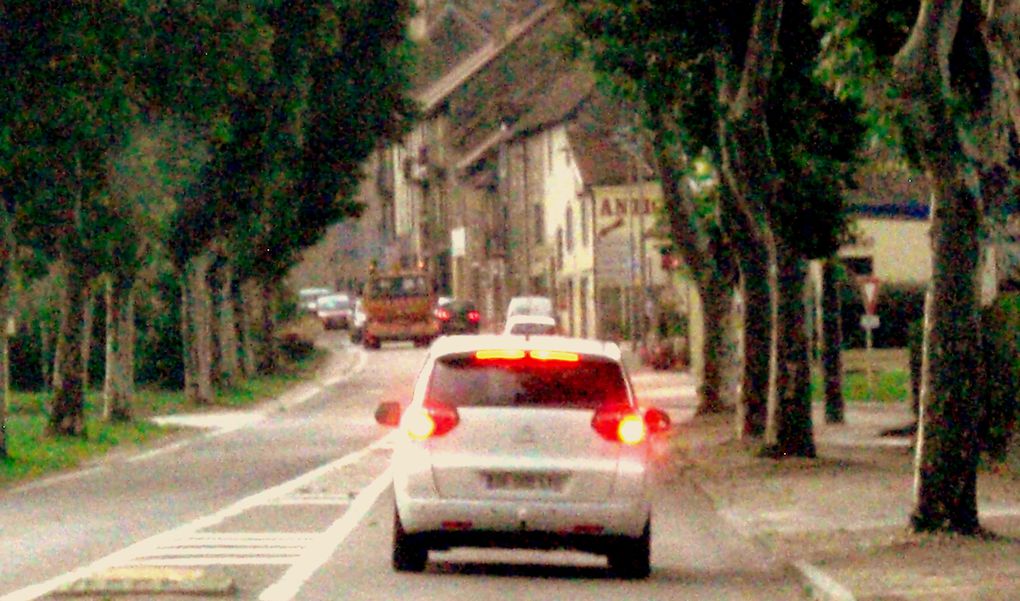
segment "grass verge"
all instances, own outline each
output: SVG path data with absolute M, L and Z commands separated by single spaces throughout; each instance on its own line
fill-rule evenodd
M 142 445 L 176 433 L 176 429 L 157 426 L 144 418 L 149 416 L 217 409 L 245 407 L 276 396 L 316 370 L 325 358 L 327 353 L 316 350 L 307 358 L 285 366 L 276 374 L 258 377 L 228 389 L 217 391 L 212 404 L 198 406 L 188 403 L 182 391 L 141 389 L 136 392 L 133 421 L 125 423 L 108 423 L 101 420 L 102 400 L 100 393 L 92 391 L 87 393 L 85 402 L 86 436 L 82 438 L 51 437 L 45 434 L 48 417 L 47 403 L 50 392 L 12 392 L 6 423 L 8 457 L 0 460 L 0 488 L 61 471 L 78 467 L 115 449 Z

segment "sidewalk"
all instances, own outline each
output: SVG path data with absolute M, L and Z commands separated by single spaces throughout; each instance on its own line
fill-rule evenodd
M 998 536 L 981 539 L 940 535 L 917 535 L 909 532 L 909 515 L 913 508 L 913 439 L 882 437 L 882 431 L 910 423 L 910 408 L 904 404 L 849 403 L 845 425 L 825 425 L 821 407 L 816 407 L 814 427 L 818 458 L 777 461 L 756 458 L 748 447 L 734 439 L 734 415 L 714 416 L 677 424 L 674 436 L 675 460 L 679 468 L 711 498 L 718 512 L 740 531 L 795 567 L 803 579 L 807 598 L 844 601 L 883 600 L 1020 600 L 1020 481 L 1007 475 L 983 471 L 979 475 L 979 511 L 982 525 Z M 692 391 L 690 375 L 679 372 L 654 372 L 636 362 L 632 356 L 625 359 L 635 380 L 673 377 L 676 385 Z

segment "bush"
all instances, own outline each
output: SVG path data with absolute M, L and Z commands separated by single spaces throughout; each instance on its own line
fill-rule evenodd
M 314 353 L 314 344 L 309 340 L 296 333 L 286 333 L 279 336 L 277 342 L 279 350 L 286 359 L 291 362 L 299 362 L 308 358 Z
M 982 416 L 980 437 L 985 451 L 995 460 L 1004 460 L 1020 414 L 1020 293 L 1011 293 L 1000 297 L 996 302 L 982 310 L 981 319 L 983 369 L 985 374 L 985 407 Z

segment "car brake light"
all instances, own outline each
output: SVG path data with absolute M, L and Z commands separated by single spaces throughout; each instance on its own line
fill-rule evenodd
M 467 313 L 467 317 L 470 322 L 474 323 L 480 321 L 480 312 L 476 310 L 472 310 Z
M 480 350 L 475 352 L 475 358 L 480 360 L 489 359 L 521 359 L 525 357 L 525 352 L 522 350 L 504 350 L 494 349 L 492 350 Z
M 547 361 L 561 361 L 576 362 L 580 360 L 579 355 L 575 353 L 559 351 L 548 351 L 536 350 L 529 353 L 529 354 L 533 359 Z
M 451 313 L 447 309 L 441 308 L 437 308 L 434 312 L 435 317 L 443 321 L 448 321 L 451 317 Z
M 421 441 L 433 437 L 442 436 L 454 428 L 459 422 L 459 414 L 455 408 L 445 404 L 436 402 L 426 402 L 421 408 L 407 412 L 402 422 L 405 430 L 412 439 Z
M 604 406 L 597 410 L 592 420 L 592 426 L 601 437 L 612 442 L 620 442 L 627 445 L 635 445 L 641 443 L 647 435 L 647 430 L 644 420 L 631 406 L 622 404 Z

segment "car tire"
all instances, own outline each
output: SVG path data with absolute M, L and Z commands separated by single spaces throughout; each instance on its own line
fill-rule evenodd
M 363 337 L 363 344 L 364 348 L 372 350 L 379 349 L 381 345 L 380 339 L 369 337 Z
M 651 571 L 650 556 L 650 519 L 646 524 L 643 532 L 639 537 L 626 540 L 608 553 L 608 564 L 610 569 L 621 578 L 628 579 L 643 579 L 648 577 Z
M 407 534 L 403 528 L 398 513 L 394 509 L 394 518 L 392 548 L 392 565 L 394 570 L 400 572 L 422 572 L 427 562 L 428 554 L 428 549 L 417 542 L 414 536 Z

